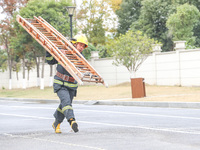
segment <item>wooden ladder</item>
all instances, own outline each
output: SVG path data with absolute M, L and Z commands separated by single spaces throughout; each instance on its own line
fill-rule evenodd
M 70 41 L 69 41 L 60 33 L 46 21 L 41 17 L 35 17 L 34 15 L 34 19 L 26 19 L 22 17 L 19 15 L 17 15 L 17 20 L 20 25 L 41 45 L 70 73 L 79 84 L 79 85 L 83 85 L 83 82 L 90 82 L 101 83 L 107 87 L 108 85 L 100 75 L 88 62 L 82 55 L 73 45 Z M 65 53 L 62 52 L 64 49 Z

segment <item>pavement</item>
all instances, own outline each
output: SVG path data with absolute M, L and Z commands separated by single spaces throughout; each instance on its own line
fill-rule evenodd
M 62 134 L 55 134 L 52 125 L 54 119 L 53 115 L 58 105 L 58 101 L 55 103 L 44 104 L 40 103 L 0 100 L 0 150 L 47 150 L 58 149 L 71 150 L 69 149 L 78 150 L 147 150 L 200 150 L 200 109 L 189 109 L 149 107 L 118 106 L 112 105 L 93 105 L 77 104 L 73 105 L 76 117 L 79 127 L 79 132 L 75 133 L 71 131 L 71 128 L 66 119 L 64 121 L 61 125 Z
M 199 109 L 200 107 L 200 102 L 158 102 L 140 101 L 126 101 L 126 99 L 113 99 L 109 100 L 75 100 L 74 99 L 73 104 L 77 104 L 94 105 L 114 105 L 127 106 L 131 106 L 148 107 L 156 107 L 173 108 L 186 108 Z M 60 101 L 53 99 L 36 99 L 18 98 L 2 98 L 1 96 L 0 100 L 17 101 L 27 102 L 34 103 L 57 103 Z

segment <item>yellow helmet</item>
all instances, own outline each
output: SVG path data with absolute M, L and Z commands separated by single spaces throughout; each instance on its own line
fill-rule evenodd
M 79 34 L 81 35 L 77 35 L 73 38 L 76 39 L 75 43 L 79 43 L 77 42 L 82 43 L 86 45 L 85 48 L 89 47 L 88 46 L 88 42 L 87 37 L 83 34 Z

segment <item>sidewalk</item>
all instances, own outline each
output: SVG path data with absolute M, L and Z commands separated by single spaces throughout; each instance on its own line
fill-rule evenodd
M 74 99 L 73 104 L 77 104 L 94 105 L 114 105 L 127 106 L 131 106 L 148 107 L 155 107 L 172 108 L 185 108 L 200 109 L 200 102 L 161 102 L 155 101 L 157 102 L 150 101 L 152 102 L 146 101 L 130 101 L 130 99 L 125 99 L 126 98 L 122 99 L 118 99 L 102 100 L 75 100 Z M 54 99 L 37 99 L 19 98 L 0 98 L 1 101 L 5 100 L 8 101 L 18 101 L 32 103 L 59 103 L 59 101 Z

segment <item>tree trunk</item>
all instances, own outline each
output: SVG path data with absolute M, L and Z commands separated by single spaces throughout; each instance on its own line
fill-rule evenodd
M 8 46 L 8 42 L 6 38 L 5 40 L 5 45 L 8 58 L 8 62 L 9 74 L 9 89 L 12 89 L 12 62 L 11 51 Z
M 28 68 L 27 72 L 28 70 L 27 80 L 29 81 L 30 70 Z
M 136 78 L 136 71 L 130 71 L 130 78 Z
M 8 62 L 9 72 L 9 89 L 12 89 L 12 60 L 9 60 L 12 58 L 8 58 Z
M 17 83 L 17 88 L 20 88 L 19 80 L 18 71 L 16 69 L 16 73 Z
M 44 70 L 45 60 L 46 56 L 43 56 L 42 59 L 42 66 L 41 79 L 40 89 L 42 89 L 43 91 L 44 87 Z
M 23 84 L 22 88 L 25 89 L 26 89 L 26 85 L 25 72 L 25 55 L 23 51 L 23 56 L 22 61 L 23 65 L 22 63 L 23 67 L 22 65 L 23 69 Z
M 37 87 L 41 86 L 40 85 L 40 75 L 39 70 L 40 62 L 40 58 L 36 56 L 36 52 L 33 50 L 36 64 L 37 76 L 36 88 Z
M 38 57 L 36 58 L 37 62 L 36 65 L 37 63 L 37 87 L 41 86 L 40 85 L 40 57 Z
M 18 73 L 18 71 L 16 71 L 16 75 L 17 81 L 19 80 Z
M 53 85 L 53 65 L 50 65 L 50 76 L 49 87 L 52 87 Z

